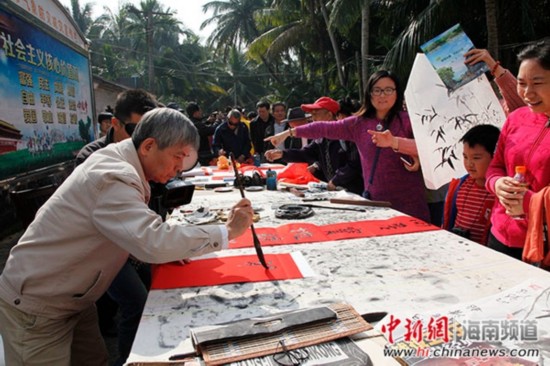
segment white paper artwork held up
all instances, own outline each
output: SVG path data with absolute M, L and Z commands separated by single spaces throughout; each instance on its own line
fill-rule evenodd
M 449 182 L 454 177 L 459 177 L 466 174 L 462 159 L 462 144 L 457 141 L 472 127 L 478 124 L 493 124 L 500 128 L 505 120 L 505 114 L 487 78 L 483 75 L 451 93 L 447 89 L 424 54 L 419 53 L 416 57 L 405 92 L 405 98 L 417 146 L 426 187 L 430 189 L 437 189 Z

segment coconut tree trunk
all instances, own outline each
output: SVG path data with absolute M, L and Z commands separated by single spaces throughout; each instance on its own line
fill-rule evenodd
M 364 92 L 362 77 L 362 65 L 359 52 L 355 52 L 356 66 L 357 69 L 358 91 L 359 98 L 361 103 L 363 102 L 363 98 Z
M 488 39 L 487 42 L 487 48 L 491 54 L 495 59 L 499 59 L 498 50 L 499 46 L 498 41 L 498 36 L 497 13 L 497 7 L 496 0 L 485 0 L 486 19 Z
M 366 0 L 362 8 L 361 15 L 361 61 L 362 86 L 362 90 L 366 90 L 366 87 L 369 76 L 369 67 L 368 63 L 369 47 L 369 39 L 370 31 L 369 27 L 370 23 L 370 0 Z M 364 95 L 361 95 L 361 99 L 363 99 Z
M 343 64 L 341 58 L 340 50 L 337 43 L 335 35 L 333 31 L 329 26 L 329 18 L 327 10 L 325 4 L 323 0 L 318 2 L 326 27 L 331 43 L 333 50 L 336 62 L 338 79 L 342 88 L 346 89 L 346 84 L 343 71 Z
M 154 85 L 154 78 L 155 78 L 153 58 L 153 15 L 151 11 L 146 14 L 146 40 L 147 52 L 148 74 L 148 90 L 153 93 L 157 92 L 153 89 Z

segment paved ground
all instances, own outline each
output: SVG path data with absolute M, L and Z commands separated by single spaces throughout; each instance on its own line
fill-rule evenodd
M 3 270 L 10 251 L 12 247 L 16 244 L 23 232 L 19 232 L 4 238 L 0 238 L 0 274 Z M 110 364 L 113 364 L 116 359 L 117 355 L 117 337 L 104 337 L 110 356 Z M 3 365 L 3 357 L 0 357 L 0 365 Z M 3 356 L 2 350 L 0 348 L 0 355 Z

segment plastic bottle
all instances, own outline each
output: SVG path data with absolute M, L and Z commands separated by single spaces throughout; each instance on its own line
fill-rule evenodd
M 260 155 L 261 154 L 255 153 L 253 157 L 254 164 L 257 168 L 258 167 L 261 165 L 261 159 Z
M 515 176 L 512 178 L 523 186 L 527 186 L 526 177 L 525 179 L 526 171 L 526 166 L 521 165 L 519 166 L 515 166 Z M 513 218 L 518 220 L 526 218 L 525 217 L 525 215 L 515 215 L 517 216 L 512 216 Z
M 521 165 L 519 166 L 515 166 L 515 174 L 513 178 L 515 180 L 520 183 L 525 184 L 526 184 L 525 176 L 527 169 L 526 171 L 526 166 Z
M 277 173 L 274 171 L 270 169 L 268 169 L 268 171 L 266 173 L 266 186 L 267 190 L 277 190 Z

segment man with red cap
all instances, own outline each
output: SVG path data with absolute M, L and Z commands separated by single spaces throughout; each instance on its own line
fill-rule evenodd
M 334 119 L 336 115 L 340 108 L 339 103 L 333 99 L 329 97 L 323 96 L 315 101 L 313 104 L 302 104 L 301 107 L 304 112 L 312 114 L 312 120 L 330 120 Z M 315 118 L 317 117 L 323 116 L 323 118 Z M 330 119 L 328 113 L 331 113 Z M 325 115 L 327 119 L 323 119 Z
M 337 140 L 323 139 L 312 140 L 309 144 L 299 149 L 288 149 L 282 150 L 274 149 L 266 151 L 265 156 L 268 161 L 273 161 L 279 159 L 289 162 L 305 162 L 310 164 L 309 170 L 319 179 L 328 183 L 328 190 L 334 190 L 338 187 L 342 187 L 351 192 L 361 194 L 363 190 L 363 177 L 358 154 L 356 154 L 356 149 L 352 149 L 349 143 Z M 312 104 L 302 104 L 301 109 L 306 112 L 311 114 L 313 121 L 327 121 L 336 119 L 336 115 L 340 107 L 338 102 L 331 98 L 325 96 L 318 99 Z

